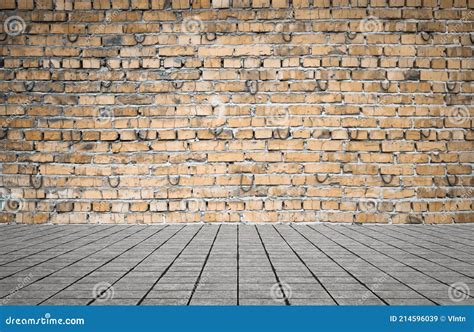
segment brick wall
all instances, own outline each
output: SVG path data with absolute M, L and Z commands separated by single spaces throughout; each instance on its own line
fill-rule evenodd
M 474 0 L 426 0 L 232 0 L 74 0 L 1 0 L 0 5 L 2 26 L 0 64 L 1 107 L 0 112 L 1 187 L 3 199 L 1 221 L 28 223 L 147 223 L 170 222 L 317 222 L 444 223 L 473 221 L 473 174 L 472 87 Z

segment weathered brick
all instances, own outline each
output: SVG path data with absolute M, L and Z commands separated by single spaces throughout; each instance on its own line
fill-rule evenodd
M 7 34 L 0 60 L 0 145 L 4 188 L 23 194 L 30 207 L 43 212 L 24 211 L 0 220 L 35 223 L 51 222 L 58 223 L 248 222 L 356 222 L 409 223 L 411 214 L 422 215 L 425 223 L 472 222 L 472 165 L 474 161 L 472 123 L 472 29 L 462 3 L 421 1 L 354 1 L 331 7 L 330 0 L 231 0 L 136 0 L 98 1 L 4 0 L 0 6 L 8 14 L 18 10 L 27 28 L 15 37 Z M 361 211 L 358 200 L 366 195 L 380 199 L 376 212 Z M 54 198 L 43 191 L 47 188 L 65 192 L 63 197 Z

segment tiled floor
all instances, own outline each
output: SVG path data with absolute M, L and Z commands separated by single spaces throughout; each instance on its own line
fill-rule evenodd
M 437 304 L 472 305 L 474 284 L 474 225 L 353 225 L 319 224 L 205 225 L 173 225 L 0 225 L 0 304 L 26 304 L 151 305 L 312 305 Z

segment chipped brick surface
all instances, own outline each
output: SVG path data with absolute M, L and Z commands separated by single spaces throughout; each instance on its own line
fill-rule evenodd
M 473 222 L 472 131 L 473 3 L 469 1 L 383 1 L 243 0 L 130 0 L 120 1 L 98 0 L 20 0 L 1 1 L 0 66 L 0 144 L 2 207 L 0 222 L 51 223 L 272 222 L 454 223 Z

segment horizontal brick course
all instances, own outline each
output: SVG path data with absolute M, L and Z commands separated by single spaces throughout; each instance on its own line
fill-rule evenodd
M 264 222 L 316 222 L 445 223 L 474 221 L 473 200 L 472 66 L 474 7 L 469 1 L 355 1 L 299 0 L 119 0 L 21 0 L 0 2 L 2 29 L 0 36 L 0 145 L 2 210 L 0 222 L 47 223 Z

